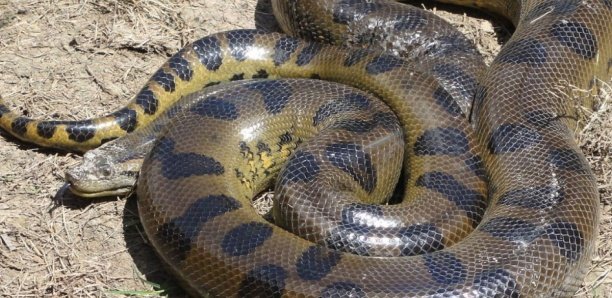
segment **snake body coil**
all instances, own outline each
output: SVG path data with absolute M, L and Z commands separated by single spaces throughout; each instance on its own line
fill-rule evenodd
M 232 96 L 205 97 L 186 112 L 188 116 L 172 123 L 145 161 L 138 184 L 139 210 L 145 231 L 160 255 L 193 293 L 217 296 L 320 296 L 327 297 L 404 296 L 571 296 L 580 285 L 594 247 L 598 217 L 598 195 L 594 178 L 572 135 L 571 104 L 559 86 L 596 87 L 594 78 L 610 79 L 612 60 L 612 2 L 605 0 L 579 1 L 528 0 L 520 1 L 458 1 L 444 1 L 476 6 L 512 19 L 517 29 L 481 79 L 469 56 L 442 68 L 424 59 L 401 59 L 380 52 L 323 45 L 273 33 L 242 29 L 211 35 L 192 43 L 170 59 L 154 76 L 128 107 L 105 118 L 111 131 L 130 131 L 145 123 L 182 96 L 218 82 L 247 78 L 312 77 L 345 83 L 380 96 L 399 118 L 406 142 L 404 150 L 412 172 L 405 178 L 411 200 L 395 205 L 376 207 L 346 200 L 328 210 L 328 201 L 309 201 L 321 193 L 343 198 L 355 193 L 387 192 L 394 176 L 383 178 L 379 163 L 393 164 L 397 155 L 397 146 L 389 140 L 398 138 L 383 108 L 374 108 L 373 116 L 360 114 L 369 101 L 364 94 L 344 89 L 333 95 L 349 106 L 323 101 L 312 107 L 302 109 L 303 97 L 293 81 L 265 81 L 242 85 Z M 364 16 L 385 12 L 388 4 L 381 1 L 277 1 L 273 1 L 283 29 L 311 32 L 309 38 L 335 40 L 335 26 L 365 20 Z M 98 133 L 96 123 L 47 123 L 16 117 L 0 104 L 0 125 L 21 138 L 77 150 L 90 148 L 113 135 Z M 290 162 L 278 180 L 279 192 L 278 221 L 287 229 L 306 235 L 306 240 L 264 220 L 250 206 L 251 197 L 268 186 L 282 159 Z M 322 147 L 294 148 L 317 128 L 321 119 L 335 129 L 333 134 L 375 134 L 367 144 L 333 138 L 318 142 Z M 427 17 L 407 19 L 395 18 L 386 28 L 416 30 L 427 25 Z M 424 208 L 408 220 L 397 219 L 415 205 Z M 419 47 L 425 53 L 452 54 L 443 47 Z M 471 88 L 461 89 L 450 78 L 474 83 Z M 336 174 L 323 175 L 323 165 L 335 167 Z M 442 207 L 443 219 L 437 219 L 429 212 Z M 369 233 L 378 228 L 389 232 L 380 238 Z M 467 120 L 471 93 L 475 96 L 469 124 Z M 252 92 L 257 100 L 240 98 L 241 94 Z M 334 183 L 343 186 L 338 191 L 325 187 Z M 256 115 L 267 116 L 254 123 L 245 119 L 258 119 Z M 332 16 L 316 18 L 327 10 Z M 389 134 L 378 134 L 380 129 L 389 129 Z

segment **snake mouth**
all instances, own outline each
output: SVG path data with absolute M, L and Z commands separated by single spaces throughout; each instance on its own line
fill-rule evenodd
M 129 187 L 122 187 L 114 189 L 110 189 L 99 191 L 93 191 L 80 188 L 74 184 L 66 183 L 69 191 L 75 195 L 85 198 L 95 198 L 115 196 L 127 196 L 132 193 L 133 189 Z

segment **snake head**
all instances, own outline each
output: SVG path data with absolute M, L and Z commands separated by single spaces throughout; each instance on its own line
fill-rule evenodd
M 111 146 L 105 147 L 104 146 L 84 154 L 82 162 L 78 165 L 66 171 L 65 176 L 71 192 L 79 196 L 89 198 L 112 196 L 124 196 L 128 195 L 133 191 L 140 168 L 143 160 L 139 157 L 118 159 L 113 156 L 121 155 L 116 152 L 123 149 Z

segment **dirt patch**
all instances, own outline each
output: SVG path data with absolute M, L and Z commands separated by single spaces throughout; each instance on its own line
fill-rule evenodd
M 274 27 L 269 8 L 252 0 L 203 0 L 181 1 L 160 0 L 42 1 L 27 0 L 15 1 L 0 0 L 0 92 L 12 109 L 35 118 L 76 119 L 98 116 L 117 109 L 136 93 L 153 72 L 171 55 L 188 42 L 210 33 L 237 28 L 253 28 L 256 24 L 268 28 Z M 157 295 L 159 289 L 182 295 L 147 243 L 137 217 L 134 198 L 91 202 L 66 198 L 53 200 L 62 186 L 64 170 L 78 163 L 80 156 L 41 149 L 17 141 L 3 133 L 0 137 L 0 296 L 38 297 L 43 296 L 86 296 L 99 297 L 122 293 Z M 587 116 L 589 122 L 582 134 L 582 143 L 599 181 L 603 214 L 598 253 L 593 260 L 591 272 L 580 295 L 585 297 L 602 296 L 612 292 L 612 278 L 609 273 L 612 266 L 612 182 L 611 149 L 612 145 L 611 100 L 609 86 L 607 95 L 600 96 L 600 112 Z M 438 13 L 455 24 L 476 42 L 489 61 L 497 52 L 506 35 L 499 25 L 458 11 L 448 12 L 437 9 Z

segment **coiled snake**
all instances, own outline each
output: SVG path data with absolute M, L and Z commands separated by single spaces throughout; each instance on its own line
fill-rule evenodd
M 405 179 L 411 199 L 396 205 L 374 206 L 348 200 L 353 195 L 390 191 L 389 185 L 397 176 L 377 167 L 379 163 L 399 164 L 395 139 L 400 138 L 385 108 L 374 104 L 363 93 L 328 83 L 316 86 L 345 104 L 323 101 L 311 108 L 302 107 L 304 101 L 314 101 L 294 86 L 313 84 L 299 81 L 265 81 L 242 84 L 234 92 L 202 98 L 178 121 L 172 123 L 145 161 L 138 184 L 139 210 L 147 235 L 162 257 L 192 292 L 217 296 L 475 296 L 571 296 L 579 286 L 594 246 L 598 217 L 598 196 L 593 176 L 573 137 L 569 104 L 557 86 L 593 87 L 594 77 L 609 79 L 612 62 L 612 2 L 607 0 L 577 1 L 528 0 L 524 1 L 447 1 L 480 7 L 514 20 L 516 31 L 481 79 L 460 53 L 470 53 L 468 46 L 459 46 L 459 53 L 440 47 L 425 47 L 425 54 L 457 56 L 457 65 L 440 68 L 420 58 L 403 60 L 375 51 L 327 46 L 274 33 L 240 30 L 208 36 L 184 48 L 164 65 L 126 108 L 100 119 L 77 122 L 46 122 L 17 117 L 0 103 L 0 126 L 18 137 L 47 146 L 85 150 L 144 125 L 182 96 L 195 92 L 203 86 L 240 78 L 313 77 L 347 83 L 382 97 L 400 119 L 406 141 L 405 154 L 411 168 Z M 377 1 L 275 1 L 277 17 L 286 31 L 311 32 L 304 37 L 332 40 L 345 33 L 333 26 L 364 20 L 363 16 L 397 10 Z M 278 182 L 281 187 L 275 215 L 289 215 L 277 221 L 287 229 L 307 235 L 305 240 L 256 216 L 249 203 L 253 195 L 267 187 L 281 160 L 290 159 Z M 393 18 L 393 30 L 422 30 L 430 19 L 416 17 L 412 19 Z M 297 150 L 294 146 L 314 130 L 334 128 L 317 148 L 310 143 Z M 338 139 L 344 135 L 373 133 L 368 144 Z M 329 201 L 305 201 L 329 192 L 341 203 L 326 210 Z M 281 119 L 242 123 L 245 115 L 277 115 Z M 450 77 L 474 83 L 472 89 L 457 89 Z M 397 216 L 416 207 L 420 211 L 407 221 Z M 470 124 L 466 117 L 470 94 L 475 94 Z M 255 99 L 243 99 L 240 95 L 254 91 Z M 442 207 L 442 220 L 430 213 Z M 322 175 L 324 167 L 332 167 L 332 174 Z M 381 236 L 372 233 L 379 228 L 388 233 Z M 275 132 L 263 132 L 262 127 L 270 127 Z M 371 257 L 367 254 L 381 254 L 387 257 Z M 288 119 L 305 126 L 289 124 Z

